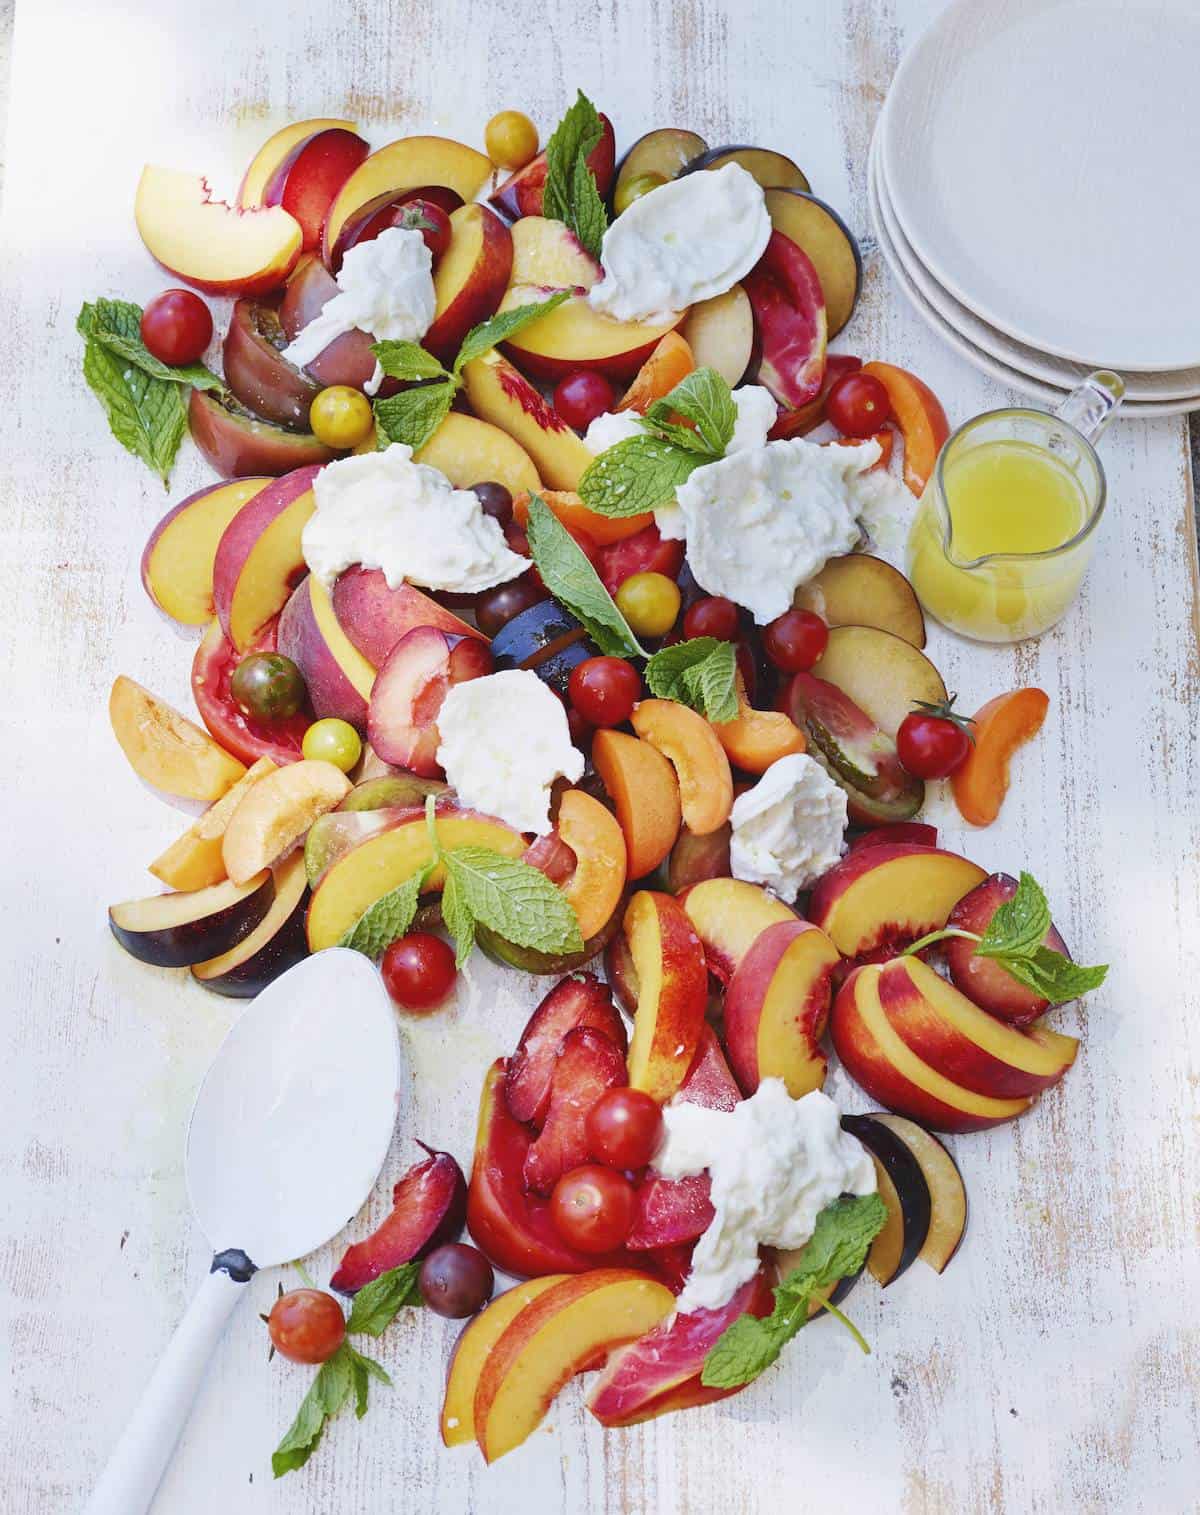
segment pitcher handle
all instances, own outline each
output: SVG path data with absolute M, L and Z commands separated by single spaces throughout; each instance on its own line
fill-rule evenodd
M 1088 375 L 1067 397 L 1054 414 L 1077 431 L 1093 446 L 1121 407 L 1125 394 L 1125 383 L 1118 373 L 1107 370 L 1098 370 Z

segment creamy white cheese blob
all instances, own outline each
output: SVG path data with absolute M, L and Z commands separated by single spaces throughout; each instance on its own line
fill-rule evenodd
M 347 251 L 336 279 L 340 291 L 298 334 L 282 355 L 297 367 L 303 367 L 316 358 L 335 338 L 359 328 L 379 341 L 394 340 L 420 341 L 433 321 L 436 307 L 430 251 L 420 231 L 403 228 L 387 228 L 372 240 L 357 244 Z M 365 387 L 368 394 L 375 394 L 382 380 L 382 370 L 378 362 L 371 380 Z
M 762 188 L 741 165 L 731 162 L 717 170 L 690 173 L 658 187 L 632 203 L 611 225 L 603 237 L 600 259 L 606 276 L 591 289 L 587 298 L 594 309 L 619 321 L 664 323 L 689 306 L 726 292 L 758 263 L 772 232 Z
M 584 444 L 593 455 L 597 455 L 622 442 L 645 433 L 638 412 L 632 410 L 601 413 L 591 421 L 583 438 Z
M 550 831 L 551 786 L 560 776 L 573 783 L 582 776 L 585 764 L 582 754 L 572 746 L 564 705 L 533 670 L 508 670 L 450 686 L 437 719 L 440 741 L 437 758 L 462 805 L 499 818 L 520 831 L 544 835 Z
M 819 1213 L 842 1194 L 865 1195 L 877 1190 L 873 1161 L 857 1139 L 841 1131 L 838 1107 L 819 1090 L 793 1101 L 780 1078 L 764 1078 L 753 1096 L 725 1112 L 673 1100 L 663 1108 L 664 1137 L 651 1166 L 665 1178 L 677 1179 L 709 1171 L 714 1218 L 695 1246 L 690 1273 L 676 1305 L 679 1312 L 722 1307 L 759 1269 L 759 1244 L 788 1249 L 801 1247 L 811 1238 Z
M 774 762 L 751 789 L 737 797 L 731 812 L 731 870 L 734 878 L 766 886 L 789 904 L 842 857 L 847 819 L 846 792 L 807 754 L 791 754 Z
M 676 498 L 685 523 L 689 565 L 697 582 L 708 594 L 726 596 L 751 612 L 759 625 L 767 624 L 791 608 L 795 589 L 819 572 L 830 557 L 847 552 L 859 538 L 858 518 L 866 497 L 861 476 L 880 458 L 879 444 L 871 440 L 855 447 L 821 446 L 798 438 L 768 442 L 699 468 L 679 487 Z
M 498 522 L 484 513 L 474 492 L 455 489 L 439 470 L 412 461 L 412 448 L 396 442 L 384 450 L 356 455 L 327 464 L 316 477 L 313 488 L 317 508 L 302 530 L 302 551 L 309 569 L 329 588 L 339 573 L 355 564 L 380 569 L 392 589 L 405 582 L 429 589 L 474 593 L 515 578 L 530 567 L 528 560 L 510 551 Z

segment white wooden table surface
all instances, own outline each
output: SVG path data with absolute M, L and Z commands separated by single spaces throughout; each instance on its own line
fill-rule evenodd
M 124 671 L 186 707 L 191 641 L 155 615 L 137 580 L 142 539 L 167 502 L 151 475 L 119 449 L 83 383 L 73 321 L 82 300 L 102 293 L 144 299 L 164 282 L 137 242 L 130 210 L 143 158 L 209 170 L 229 185 L 254 144 L 288 116 L 357 116 L 374 141 L 428 127 L 478 143 L 488 116 L 513 104 L 549 127 L 579 84 L 612 116 L 621 144 L 652 125 L 688 125 L 714 142 L 753 141 L 786 149 L 865 235 L 864 165 L 874 118 L 905 41 L 937 8 L 937 0 L 392 0 L 18 0 L 0 282 L 0 453 L 4 858 L 0 887 L 5 1036 L 0 1108 L 0 1507 L 10 1515 L 77 1510 L 209 1258 L 187 1218 L 181 1163 L 183 1123 L 197 1083 L 239 1005 L 128 959 L 108 937 L 103 905 L 148 889 L 145 863 L 181 828 L 181 818 L 137 784 L 111 738 L 104 709 L 110 679 Z M 852 1303 L 875 1354 L 865 1359 L 832 1326 L 809 1331 L 780 1368 L 738 1399 L 624 1432 L 601 1432 L 571 1387 L 530 1445 L 487 1472 L 471 1451 L 441 1449 L 434 1422 L 453 1325 L 414 1311 L 380 1343 L 397 1387 L 376 1392 L 366 1421 L 338 1420 L 306 1471 L 273 1483 L 268 1455 L 307 1387 L 309 1371 L 268 1360 L 259 1322 L 277 1277 L 261 1274 L 223 1347 L 156 1506 L 161 1515 L 257 1512 L 705 1512 L 846 1509 L 936 1515 L 1197 1510 L 1200 1250 L 1200 811 L 1197 806 L 1198 592 L 1184 422 L 1119 425 L 1103 443 L 1113 502 L 1083 602 L 1052 635 L 1013 650 L 971 648 L 935 631 L 931 651 L 968 706 L 1016 683 L 1040 683 L 1053 701 L 1046 731 L 1023 758 L 1000 825 L 973 836 L 948 816 L 945 837 L 989 867 L 1031 867 L 1049 888 L 1063 932 L 1085 960 L 1112 960 L 1108 985 L 1059 1021 L 1085 1038 L 1078 1067 L 1019 1125 L 953 1142 L 971 1190 L 972 1222 L 963 1252 L 942 1280 L 918 1266 L 885 1295 L 864 1283 Z M 530 986 L 481 968 L 452 1014 L 406 1030 L 414 1076 L 390 1169 L 412 1161 L 415 1134 L 468 1158 L 479 1075 L 522 1025 Z M 1012 398 L 940 346 L 910 314 L 867 242 L 867 292 L 842 347 L 914 367 L 941 393 L 954 420 Z M 174 499 L 209 476 L 192 453 L 175 470 Z M 856 1109 L 867 1102 L 840 1076 L 831 1089 Z M 323 1282 L 334 1249 L 309 1263 Z

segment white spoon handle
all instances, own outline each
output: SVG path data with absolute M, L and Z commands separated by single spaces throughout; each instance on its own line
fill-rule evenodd
M 146 1515 L 186 1420 L 214 1349 L 235 1306 L 243 1296 L 245 1278 L 239 1283 L 221 1268 L 208 1274 L 172 1337 L 86 1507 L 85 1515 Z

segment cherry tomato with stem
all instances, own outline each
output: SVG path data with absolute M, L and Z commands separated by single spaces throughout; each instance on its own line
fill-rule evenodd
M 175 288 L 164 291 L 152 299 L 145 308 L 140 323 L 141 339 L 150 353 L 161 362 L 172 367 L 190 364 L 201 358 L 213 336 L 213 319 L 207 304 L 193 291 Z
M 710 637 L 728 641 L 736 641 L 740 631 L 740 618 L 738 607 L 728 599 L 719 595 L 696 600 L 685 612 L 683 622 L 683 634 L 686 639 Z
M 443 208 L 428 200 L 418 198 L 404 205 L 395 223 L 398 228 L 420 231 L 435 265 L 443 255 L 451 242 L 452 228 L 449 216 Z
M 431 933 L 417 931 L 393 941 L 385 952 L 380 966 L 385 988 L 395 1003 L 409 1010 L 426 1010 L 442 1003 L 450 993 L 456 978 L 455 953 L 443 939 Z
M 333 1296 L 323 1290 L 303 1288 L 284 1293 L 281 1288 L 280 1294 L 265 1321 L 273 1347 L 282 1356 L 296 1363 L 317 1364 L 327 1361 L 341 1346 L 346 1334 L 346 1319 L 341 1305 Z
M 612 384 L 602 375 L 592 371 L 582 370 L 565 376 L 556 386 L 553 396 L 554 409 L 565 422 L 579 432 L 584 432 L 595 418 L 611 410 L 616 398 Z
M 883 384 L 874 376 L 863 373 L 852 373 L 838 380 L 831 388 L 826 398 L 825 411 L 827 418 L 845 437 L 865 439 L 879 431 L 892 415 L 891 401 Z
M 591 1154 L 600 1161 L 616 1169 L 636 1169 L 647 1165 L 653 1157 L 661 1139 L 663 1121 L 660 1106 L 649 1094 L 632 1088 L 616 1087 L 605 1092 L 588 1111 L 584 1121 Z
M 494 1272 L 486 1257 L 476 1248 L 466 1243 L 450 1243 L 438 1247 L 424 1259 L 418 1277 L 418 1286 L 425 1305 L 439 1315 L 452 1319 L 463 1319 L 478 1312 L 491 1297 L 494 1289 Z
M 550 1202 L 551 1217 L 556 1228 L 566 1242 L 580 1251 L 588 1253 L 603 1253 L 620 1246 L 628 1234 L 632 1224 L 634 1211 L 634 1189 L 627 1179 L 610 1167 L 599 1164 L 587 1164 L 564 1174 L 555 1185 Z
M 828 627 L 821 617 L 810 611 L 794 609 L 783 614 L 765 628 L 763 635 L 763 644 L 767 657 L 774 666 L 785 673 L 808 671 L 822 657 L 828 642 Z
M 613 727 L 628 721 L 641 691 L 641 679 L 636 669 L 625 660 L 611 656 L 601 656 L 588 659 L 573 669 L 568 682 L 568 693 L 572 706 L 592 727 Z
M 914 710 L 904 718 L 897 732 L 896 746 L 901 765 L 914 777 L 929 780 L 948 778 L 966 759 L 973 741 L 973 719 L 953 711 L 954 695 L 944 704 L 919 702 Z

